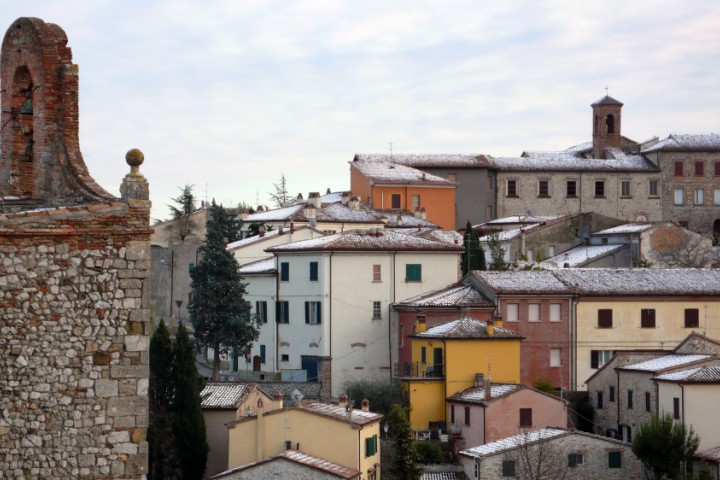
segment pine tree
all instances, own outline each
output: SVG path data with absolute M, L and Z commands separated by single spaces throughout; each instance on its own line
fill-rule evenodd
M 394 478 L 406 480 L 418 480 L 422 477 L 423 470 L 418 464 L 420 459 L 413 442 L 413 433 L 404 409 L 400 404 L 393 404 L 388 415 L 389 431 L 394 440 L 395 446 L 395 459 L 392 472 Z
M 693 456 L 699 445 L 699 438 L 691 427 L 687 427 L 682 423 L 675 422 L 671 415 L 668 413 L 661 416 L 654 415 L 646 422 L 642 423 L 632 442 L 632 451 L 652 474 L 655 479 L 659 480 L 665 478 L 681 478 L 686 471 L 687 467 L 691 464 Z
M 173 416 L 173 430 L 182 472 L 181 479 L 186 480 L 198 480 L 202 479 L 206 466 L 208 447 L 206 437 L 206 429 L 201 407 L 201 399 L 200 394 L 203 387 L 203 381 L 197 372 L 194 346 L 183 323 L 180 323 L 177 330 L 174 353 L 173 381 L 174 385 Z
M 196 199 L 192 191 L 193 185 L 186 184 L 184 187 L 178 187 L 181 191 L 180 196 L 170 199 L 178 206 L 172 205 L 168 205 L 173 219 L 176 221 L 176 230 L 182 242 L 190 234 L 194 225 L 192 221 L 191 215 L 196 209 Z
M 258 338 L 259 332 L 256 322 L 250 316 L 250 304 L 243 298 L 246 294 L 245 286 L 239 273 L 239 266 L 234 256 L 225 249 L 226 242 L 232 242 L 239 237 L 239 225 L 223 207 L 213 203 L 208 212 L 207 231 L 204 245 L 200 248 L 201 260 L 191 273 L 192 283 L 192 298 L 188 307 L 198 343 L 213 350 L 213 380 L 219 380 L 220 372 L 220 356 L 235 351 L 243 351 Z
M 466 225 L 464 239 L 464 246 L 465 250 L 462 256 L 462 263 L 461 268 L 464 275 L 473 270 L 486 270 L 485 254 L 477 232 L 471 225 L 469 220 Z
M 162 319 L 150 340 L 149 355 L 150 368 L 148 393 L 149 401 L 149 416 L 148 435 L 149 457 L 149 478 L 153 480 L 174 480 L 180 478 L 178 461 L 172 425 L 172 405 L 174 389 L 172 367 L 174 360 L 173 348 L 169 332 Z

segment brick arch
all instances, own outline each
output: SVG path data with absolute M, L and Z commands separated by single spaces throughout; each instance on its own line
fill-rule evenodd
M 36 18 L 20 18 L 14 22 L 6 32 L 0 53 L 0 83 L 11 88 L 4 88 L 0 95 L 3 110 L 0 136 L 2 155 L 0 159 L 0 195 L 17 195 L 33 199 L 41 204 L 79 204 L 116 199 L 99 186 L 90 175 L 79 148 L 78 84 L 78 68 L 72 62 L 72 55 L 65 32 L 58 26 Z M 22 121 L 12 108 L 17 108 L 18 72 L 28 72 L 22 75 L 24 81 L 29 77 L 35 87 L 32 94 L 33 110 L 32 119 L 33 141 L 31 165 L 20 165 L 17 149 L 13 148 Z

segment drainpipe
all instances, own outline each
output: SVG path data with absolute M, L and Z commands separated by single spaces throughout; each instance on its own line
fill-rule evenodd
M 685 426 L 685 409 L 684 390 L 684 386 L 680 383 L 678 384 L 681 390 L 681 403 L 682 401 L 681 410 L 681 421 L 684 426 Z M 683 479 L 687 479 L 687 466 L 685 461 L 683 460 L 682 465 L 683 463 Z
M 278 356 L 279 358 L 279 323 L 278 319 L 280 318 L 278 309 L 280 306 L 279 290 L 280 280 L 280 273 L 278 268 L 276 275 L 276 284 L 275 297 L 276 301 L 275 310 L 275 324 L 274 335 L 275 353 L 274 357 L 275 365 L 275 371 L 279 371 Z M 275 253 L 276 263 L 279 268 L 279 257 Z M 252 361 L 252 355 L 251 358 Z
M 578 349 L 577 340 L 577 306 L 579 302 L 579 298 L 577 295 L 573 295 L 570 300 L 574 306 L 571 310 L 570 329 L 569 336 L 570 334 L 570 346 L 571 344 L 570 353 L 571 357 L 570 364 L 571 366 L 569 374 L 570 386 L 569 384 L 570 389 L 575 390 L 577 389 L 577 382 L 576 378 L 577 374 L 577 347 Z
M 616 395 L 617 423 L 617 431 L 619 434 L 621 430 L 620 427 L 620 415 L 621 411 L 620 404 L 620 375 L 618 370 L 616 370 L 616 375 L 617 379 L 616 384 Z M 616 435 L 617 437 L 617 432 Z
M 391 301 L 388 307 L 388 328 L 389 336 L 388 334 L 390 377 L 392 381 L 393 373 L 392 350 L 392 323 L 390 315 L 391 305 L 394 304 L 396 297 L 396 277 L 395 273 L 396 269 L 396 258 L 397 250 L 392 253 L 392 266 L 390 274 L 392 282 L 391 295 Z M 399 333 L 399 324 L 398 326 L 398 335 Z
M 333 340 L 332 331 L 332 313 L 333 309 L 332 308 L 333 304 L 332 302 L 333 298 L 332 291 L 332 276 L 333 268 L 332 259 L 334 252 L 331 250 L 329 258 L 329 333 L 328 348 L 330 360 L 330 391 L 332 395 L 332 338 Z

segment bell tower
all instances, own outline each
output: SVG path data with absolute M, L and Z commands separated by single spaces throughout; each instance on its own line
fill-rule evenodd
M 606 158 L 606 148 L 621 148 L 621 111 L 623 103 L 607 95 L 602 98 L 591 105 L 593 112 L 593 158 Z

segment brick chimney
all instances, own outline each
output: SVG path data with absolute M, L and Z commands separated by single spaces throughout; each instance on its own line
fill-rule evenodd
M 369 407 L 370 403 L 368 399 L 363 399 L 361 402 L 361 408 L 363 412 L 369 412 Z
M 486 331 L 489 336 L 494 336 L 494 327 L 495 327 L 493 319 L 488 319 L 486 322 Z
M 360 197 L 351 197 L 349 204 L 350 204 L 350 208 L 354 211 L 359 211 L 360 209 Z
M 341 198 L 341 204 L 344 205 L 348 205 L 348 204 L 350 201 L 350 192 L 343 192 Z
M 426 331 L 426 316 L 421 314 L 416 316 L 415 329 L 415 333 L 422 333 Z

